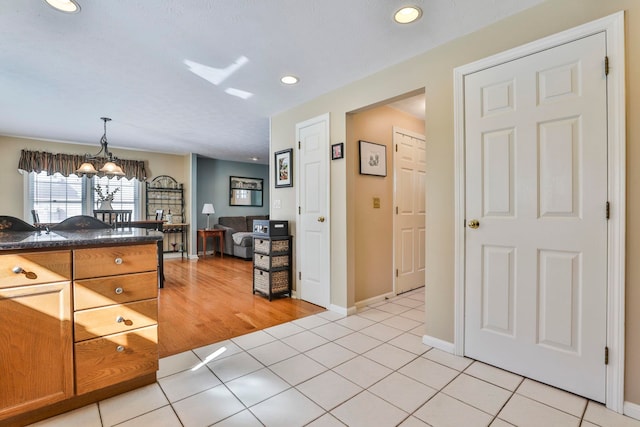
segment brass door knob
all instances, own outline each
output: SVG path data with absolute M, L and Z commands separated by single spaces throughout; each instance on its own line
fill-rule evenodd
M 469 228 L 475 229 L 479 228 L 480 224 L 478 220 L 476 219 L 472 219 L 474 220 L 470 220 L 468 223 Z
M 319 222 L 323 222 L 325 221 L 325 217 L 323 216 L 319 216 L 321 217 L 318 217 L 317 221 Z

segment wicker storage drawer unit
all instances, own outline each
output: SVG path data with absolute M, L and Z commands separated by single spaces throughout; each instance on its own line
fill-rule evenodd
M 258 292 L 266 296 L 271 300 L 273 296 L 286 295 L 291 296 L 292 275 L 291 270 L 291 236 L 276 236 L 260 237 L 256 236 L 254 239 L 254 258 L 253 293 Z

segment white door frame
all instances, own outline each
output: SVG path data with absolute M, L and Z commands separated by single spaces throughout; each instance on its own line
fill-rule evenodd
M 331 196 L 331 190 L 330 161 L 325 161 L 326 191 L 326 213 L 325 217 L 326 225 L 326 231 L 324 236 L 326 251 L 325 256 L 327 261 L 326 272 L 328 292 L 328 300 L 325 308 L 330 309 L 331 305 L 331 214 L 330 216 L 331 208 L 330 202 Z M 302 294 L 302 282 L 298 279 L 301 266 L 301 246 L 303 245 L 298 244 L 302 234 L 297 227 L 302 225 L 300 208 L 296 209 L 296 234 L 295 239 L 295 261 L 296 269 L 295 276 L 297 298 L 301 298 Z M 325 150 L 327 158 L 330 154 L 330 114 L 326 113 L 296 124 L 296 139 L 298 138 L 300 129 L 314 124 L 324 122 L 326 126 L 326 140 L 322 142 L 326 145 Z M 300 180 L 300 159 L 299 150 L 293 150 L 297 153 L 295 156 L 295 168 L 298 172 L 294 176 L 294 180 L 296 191 L 296 206 L 300 207 L 302 184 Z
M 466 75 L 529 55 L 597 33 L 606 32 L 606 48 L 609 61 L 609 72 L 607 80 L 608 160 L 608 198 L 611 208 L 608 224 L 607 330 L 607 346 L 609 350 L 609 363 L 606 368 L 606 407 L 622 414 L 624 401 L 625 265 L 625 186 L 626 172 L 625 75 L 624 20 L 624 11 L 600 19 L 454 69 L 454 143 L 455 171 L 455 212 L 454 243 L 455 265 L 454 282 L 455 286 L 454 303 L 454 342 L 455 354 L 464 355 L 465 271 L 465 206 L 464 79 Z

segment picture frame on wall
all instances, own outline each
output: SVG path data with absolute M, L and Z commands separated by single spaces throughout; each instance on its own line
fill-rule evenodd
M 360 170 L 360 174 L 386 177 L 386 146 L 381 144 L 374 143 L 362 140 L 359 141 Z
M 331 159 L 333 160 L 340 159 L 344 158 L 344 143 L 336 143 L 331 146 Z
M 275 152 L 275 188 L 289 187 L 293 187 L 293 170 L 292 157 L 293 149 L 280 150 L 282 151 Z

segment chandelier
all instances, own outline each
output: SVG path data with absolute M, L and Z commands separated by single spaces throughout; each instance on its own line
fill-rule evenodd
M 112 119 L 105 117 L 101 117 L 104 123 L 104 134 L 100 140 L 101 148 L 99 152 L 94 155 L 85 154 L 85 161 L 74 173 L 80 177 L 84 175 L 88 177 L 92 177 L 100 172 L 108 176 L 123 176 L 125 175 L 121 167 L 116 164 L 119 160 L 108 149 L 108 143 L 106 133 L 106 123 Z M 103 167 L 98 170 L 96 170 L 92 162 L 95 161 L 106 161 L 103 166 Z

